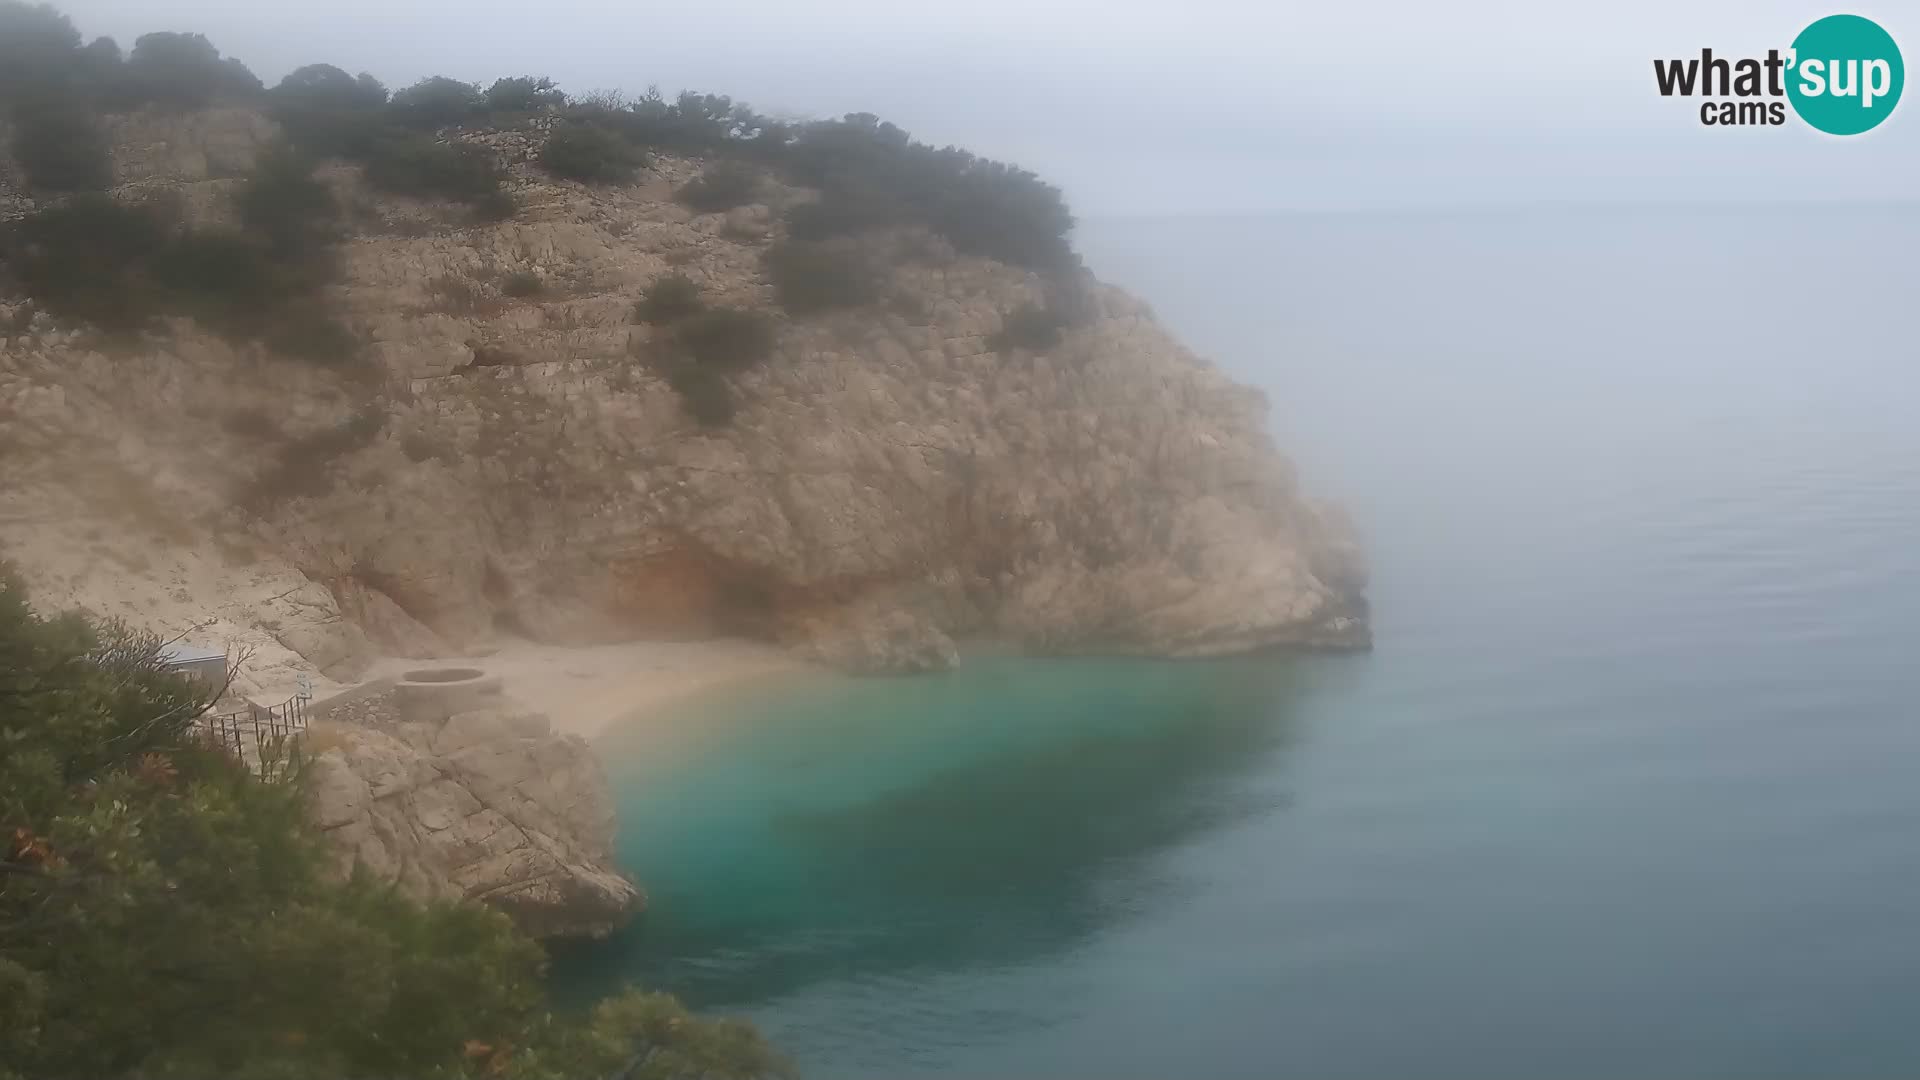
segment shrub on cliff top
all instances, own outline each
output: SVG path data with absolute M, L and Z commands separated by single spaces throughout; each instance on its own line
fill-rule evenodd
M 195 33 L 156 32 L 139 37 L 123 68 L 128 91 L 135 100 L 188 109 L 203 108 L 220 100 L 247 99 L 258 95 L 263 85 L 237 58 L 222 58 L 219 50 L 203 35 Z
M 472 120 L 483 110 L 484 98 L 478 86 L 442 76 L 431 76 L 392 95 L 389 112 L 396 121 L 411 127 L 426 130 L 467 123 Z
M 81 36 L 68 17 L 49 4 L 27 3 L 20 0 L 0 0 L 0 103 L 22 94 L 39 91 L 64 83 L 74 62 L 73 53 L 80 48 Z
M 530 76 L 497 79 L 484 94 L 485 108 L 497 113 L 521 113 L 534 112 L 550 107 L 564 106 L 567 99 L 565 94 L 559 91 L 551 78 Z
M 547 171 L 556 176 L 589 184 L 615 184 L 632 182 L 634 172 L 646 164 L 646 156 L 619 134 L 592 124 L 570 123 L 554 131 L 542 149 L 540 162 Z
M 389 124 L 382 111 L 388 100 L 388 90 L 370 75 L 351 76 L 333 65 L 312 64 L 291 72 L 269 94 L 271 116 L 281 125 L 289 140 L 306 153 L 321 157 L 365 158 Z

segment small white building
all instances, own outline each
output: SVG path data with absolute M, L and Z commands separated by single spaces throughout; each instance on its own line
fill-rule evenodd
M 228 658 L 226 649 L 192 645 L 184 642 L 173 642 L 162 648 L 158 656 L 162 664 L 168 670 L 191 677 L 215 688 L 225 687 L 228 680 Z

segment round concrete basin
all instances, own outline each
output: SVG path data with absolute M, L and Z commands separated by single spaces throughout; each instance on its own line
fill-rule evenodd
M 418 669 L 405 672 L 395 682 L 396 707 L 403 721 L 421 723 L 441 723 L 453 715 L 498 706 L 502 692 L 501 678 L 476 668 L 451 667 Z

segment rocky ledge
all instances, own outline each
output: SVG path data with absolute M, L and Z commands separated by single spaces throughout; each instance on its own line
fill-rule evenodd
M 366 872 L 420 900 L 472 900 L 504 911 L 525 931 L 537 937 L 602 937 L 624 923 L 645 901 L 640 889 L 611 866 L 614 813 L 600 764 L 582 739 L 554 735 L 548 719 L 499 694 L 499 682 L 473 671 L 446 678 L 409 679 L 322 709 L 323 717 L 306 735 L 313 817 L 335 853 L 340 874 Z

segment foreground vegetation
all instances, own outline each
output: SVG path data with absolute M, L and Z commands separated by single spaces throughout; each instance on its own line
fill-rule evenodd
M 559 1018 L 544 1008 L 540 983 L 543 953 L 497 913 L 471 905 L 417 905 L 372 882 L 330 880 L 318 838 L 305 822 L 297 766 L 285 782 L 268 782 L 195 738 L 193 720 L 207 705 L 205 690 L 161 668 L 155 639 L 71 615 L 44 619 L 31 612 L 21 586 L 0 566 L 0 1079 L 25 1080 L 191 1077 L 295 1080 L 349 1077 L 493 1077 L 515 1080 L 775 1077 L 791 1072 L 751 1029 L 737 1022 L 696 1020 L 664 996 L 632 993 L 603 1002 L 588 1018 Z

